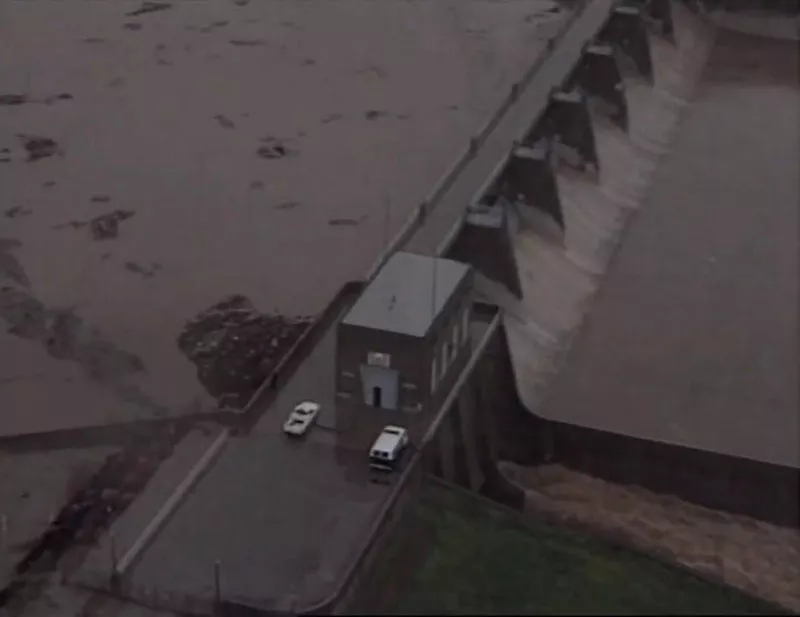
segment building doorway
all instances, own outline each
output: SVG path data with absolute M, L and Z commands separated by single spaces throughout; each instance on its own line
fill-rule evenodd
M 376 408 L 382 408 L 382 388 L 375 386 L 372 390 L 372 406 Z
M 399 384 L 399 374 L 396 370 L 378 366 L 361 365 L 364 404 L 375 408 L 390 409 L 398 409 Z

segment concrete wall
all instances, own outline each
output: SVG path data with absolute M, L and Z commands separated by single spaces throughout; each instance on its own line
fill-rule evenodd
M 662 158 L 669 154 L 684 117 L 692 111 L 697 88 L 709 59 L 719 48 L 719 34 L 714 25 L 696 17 L 681 2 L 652 2 L 649 10 L 671 11 L 658 28 L 649 22 L 655 14 L 621 12 L 598 35 L 596 45 L 587 49 L 587 58 L 566 78 L 565 91 L 577 86 L 585 95 L 559 107 L 554 105 L 520 138 L 523 144 L 550 149 L 546 160 L 555 179 L 562 220 L 526 197 L 524 183 L 506 190 L 508 218 L 519 223 L 512 236 L 513 259 L 489 250 L 499 245 L 497 230 L 467 224 L 452 245 L 454 253 L 498 285 L 483 287 L 482 292 L 503 308 L 506 338 L 496 349 L 511 358 L 492 362 L 493 370 L 505 370 L 505 389 L 519 393 L 493 406 L 502 457 L 527 465 L 551 460 L 612 481 L 637 484 L 711 507 L 729 510 L 786 525 L 798 524 L 798 468 L 770 461 L 769 446 L 762 439 L 761 456 L 713 454 L 725 448 L 734 421 L 749 424 L 749 435 L 782 431 L 786 441 L 796 434 L 790 416 L 773 414 L 777 405 L 740 396 L 744 416 L 720 416 L 712 431 L 694 421 L 716 415 L 701 401 L 684 406 L 689 423 L 682 427 L 683 438 L 669 434 L 673 423 L 653 412 L 668 394 L 651 395 L 633 407 L 625 404 L 632 388 L 643 396 L 656 387 L 636 388 L 640 381 L 617 375 L 606 390 L 589 395 L 587 384 L 626 353 L 664 345 L 630 333 L 630 325 L 665 315 L 687 314 L 680 303 L 671 309 L 653 285 L 647 292 L 631 292 L 613 309 L 620 327 L 594 347 L 593 361 L 561 386 L 558 397 L 550 390 L 554 377 L 575 360 L 572 350 L 589 306 L 607 296 L 599 278 L 618 256 L 617 248 L 628 218 L 642 207 Z M 783 199 L 780 216 L 775 209 L 743 208 L 760 222 L 733 228 L 732 195 L 716 202 L 712 193 L 683 213 L 675 205 L 689 202 L 691 187 L 676 195 L 649 241 L 652 247 L 680 215 L 688 224 L 674 239 L 672 253 L 661 258 L 662 270 L 693 252 L 684 245 L 696 237 L 702 253 L 703 239 L 691 225 L 705 219 L 712 202 L 720 205 L 716 228 L 710 220 L 703 233 L 719 229 L 718 238 L 734 239 L 770 220 L 783 218 L 783 229 L 796 229 L 796 215 L 784 211 L 796 207 L 796 199 Z M 783 320 L 773 319 L 767 340 L 784 341 L 753 350 L 751 360 L 772 354 L 797 338 Z M 695 353 L 690 340 L 672 362 L 695 364 L 718 353 L 721 363 L 732 359 L 719 344 Z M 786 297 L 768 302 L 770 307 L 791 308 L 793 283 L 783 279 L 771 288 Z M 749 152 L 769 151 L 768 141 L 757 145 L 758 124 L 748 122 L 755 112 L 738 119 L 739 127 L 751 127 Z M 735 64 L 747 67 L 769 51 L 765 42 L 744 57 L 743 50 Z M 672 286 L 690 288 L 698 269 L 689 267 Z M 513 185 L 512 153 L 496 174 Z M 707 319 L 711 326 L 737 312 L 740 303 Z M 652 333 L 677 341 L 682 330 L 665 326 Z M 790 272 L 797 258 L 783 258 L 771 272 Z M 658 281 L 658 277 L 633 258 L 630 269 Z M 757 317 L 739 323 L 739 333 L 760 327 Z M 750 286 L 775 278 L 764 272 L 749 276 Z M 790 360 L 773 373 L 773 380 L 796 365 Z M 722 161 L 737 149 L 733 144 L 715 157 Z M 762 77 L 758 84 L 776 89 L 775 81 Z M 737 124 L 718 128 L 717 141 Z M 728 399 L 738 391 L 735 379 L 729 383 Z M 654 379 L 670 363 L 654 365 Z M 787 236 L 778 229 L 762 238 Z M 779 379 L 790 389 L 796 378 Z M 732 280 L 721 291 L 743 285 Z M 682 392 L 680 383 L 671 385 L 673 393 Z M 580 122 L 588 116 L 591 130 Z M 700 371 L 697 379 L 711 379 Z M 487 190 L 497 186 L 490 178 Z M 754 235 L 746 245 L 753 249 Z M 798 159 L 788 154 L 784 162 Z

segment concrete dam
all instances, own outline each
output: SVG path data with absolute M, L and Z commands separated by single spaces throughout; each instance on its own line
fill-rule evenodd
M 544 114 L 533 119 L 484 185 L 439 251 L 477 267 L 479 294 L 502 309 L 505 337 L 522 414 L 516 412 L 499 422 L 507 457 L 528 465 L 552 461 L 616 482 L 641 485 L 711 507 L 743 513 L 782 524 L 796 525 L 798 472 L 797 229 L 800 89 L 798 85 L 796 17 L 718 11 L 713 4 L 656 1 L 619 3 L 574 68 L 567 68 L 563 85 L 553 90 Z

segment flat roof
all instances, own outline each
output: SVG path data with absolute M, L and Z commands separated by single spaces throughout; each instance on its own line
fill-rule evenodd
M 365 289 L 342 323 L 350 325 L 420 337 L 425 336 L 433 321 L 443 308 L 459 284 L 470 271 L 470 265 L 450 260 L 400 251 L 394 254 Z
M 646 199 L 633 219 L 566 364 L 535 411 L 552 420 L 796 468 L 800 465 L 800 418 L 798 348 L 798 287 L 800 280 L 798 245 L 798 205 L 800 201 L 800 92 L 797 43 L 719 31 L 693 102 L 686 112 L 670 153 L 657 170 Z
M 139 12 L 140 3 L 5 2 L 0 9 L 0 187 L 0 409 L 25 409 L 25 414 L 2 414 L 0 434 L 24 433 L 204 411 L 219 404 L 198 378 L 198 369 L 178 346 L 178 337 L 199 313 L 235 294 L 247 301 L 252 317 L 265 314 L 304 315 L 320 312 L 345 281 L 363 276 L 366 269 L 534 58 L 564 16 L 550 0 L 523 0 L 499 3 L 468 0 L 452 5 L 436 2 L 341 0 L 334 2 L 167 2 L 163 10 Z M 48 346 L 49 328 L 59 323 L 61 345 Z M 243 354 L 270 338 L 258 333 Z M 202 342 L 209 348 L 220 341 L 213 335 Z

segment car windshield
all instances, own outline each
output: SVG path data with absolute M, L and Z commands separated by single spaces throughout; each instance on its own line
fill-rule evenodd
M 311 409 L 303 407 L 297 407 L 299 408 L 295 408 L 294 412 L 299 415 L 307 415 L 311 413 Z
M 397 429 L 390 428 L 386 428 L 385 430 L 384 428 L 384 433 L 394 435 L 400 435 L 400 431 Z

